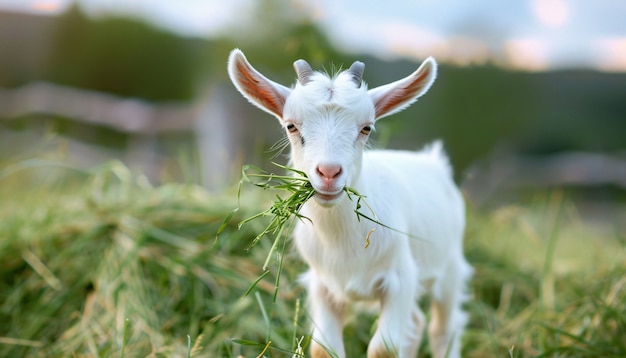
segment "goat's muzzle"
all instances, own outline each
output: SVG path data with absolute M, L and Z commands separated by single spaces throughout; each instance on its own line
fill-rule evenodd
M 343 184 L 342 179 L 344 172 L 341 165 L 333 164 L 321 164 L 316 167 L 314 185 L 313 185 L 316 192 L 316 198 L 320 203 L 329 204 L 341 196 L 343 192 Z

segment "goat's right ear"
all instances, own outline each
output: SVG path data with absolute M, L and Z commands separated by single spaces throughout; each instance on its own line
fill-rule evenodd
M 368 92 L 375 106 L 375 118 L 378 119 L 398 112 L 404 109 L 414 102 L 430 88 L 436 77 L 437 69 L 437 65 L 433 57 L 428 57 L 417 70 L 407 77 L 389 84 L 385 85 L 369 90 Z
M 268 79 L 250 65 L 242 51 L 235 49 L 230 54 L 228 64 L 228 71 L 230 79 L 241 94 L 253 104 L 257 106 L 261 109 L 281 119 L 283 114 L 283 109 L 286 99 L 291 92 L 291 89 Z

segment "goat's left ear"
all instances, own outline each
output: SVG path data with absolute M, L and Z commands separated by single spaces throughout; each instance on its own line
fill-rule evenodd
M 422 95 L 426 93 L 436 78 L 437 68 L 436 62 L 432 57 L 428 57 L 415 72 L 403 79 L 369 90 L 368 93 L 374 104 L 375 108 L 375 120 L 401 111 L 417 100 Z
M 228 62 L 228 72 L 231 80 L 240 93 L 252 103 L 261 109 L 281 119 L 283 114 L 283 109 L 286 99 L 291 92 L 291 89 L 268 79 L 250 65 L 242 51 L 238 49 L 234 49 L 230 54 Z

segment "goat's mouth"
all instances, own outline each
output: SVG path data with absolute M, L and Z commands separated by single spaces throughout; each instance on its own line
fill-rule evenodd
M 315 196 L 316 198 L 324 203 L 329 203 L 337 199 L 342 195 L 344 190 L 342 189 L 337 192 L 331 193 L 325 193 L 318 191 L 316 191 L 316 195 Z

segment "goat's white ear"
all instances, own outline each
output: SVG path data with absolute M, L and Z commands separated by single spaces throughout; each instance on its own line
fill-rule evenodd
M 261 109 L 281 119 L 283 114 L 283 109 L 286 99 L 291 92 L 291 89 L 270 80 L 264 76 L 250 65 L 242 51 L 238 49 L 234 49 L 230 54 L 228 62 L 228 71 L 230 79 L 241 94 L 253 104 L 257 106 Z
M 436 78 L 437 68 L 436 62 L 432 57 L 428 57 L 417 70 L 407 77 L 389 84 L 385 85 L 369 90 L 368 93 L 375 106 L 375 118 L 377 119 L 399 112 L 407 107 L 417 100 L 420 96 L 426 93 Z

